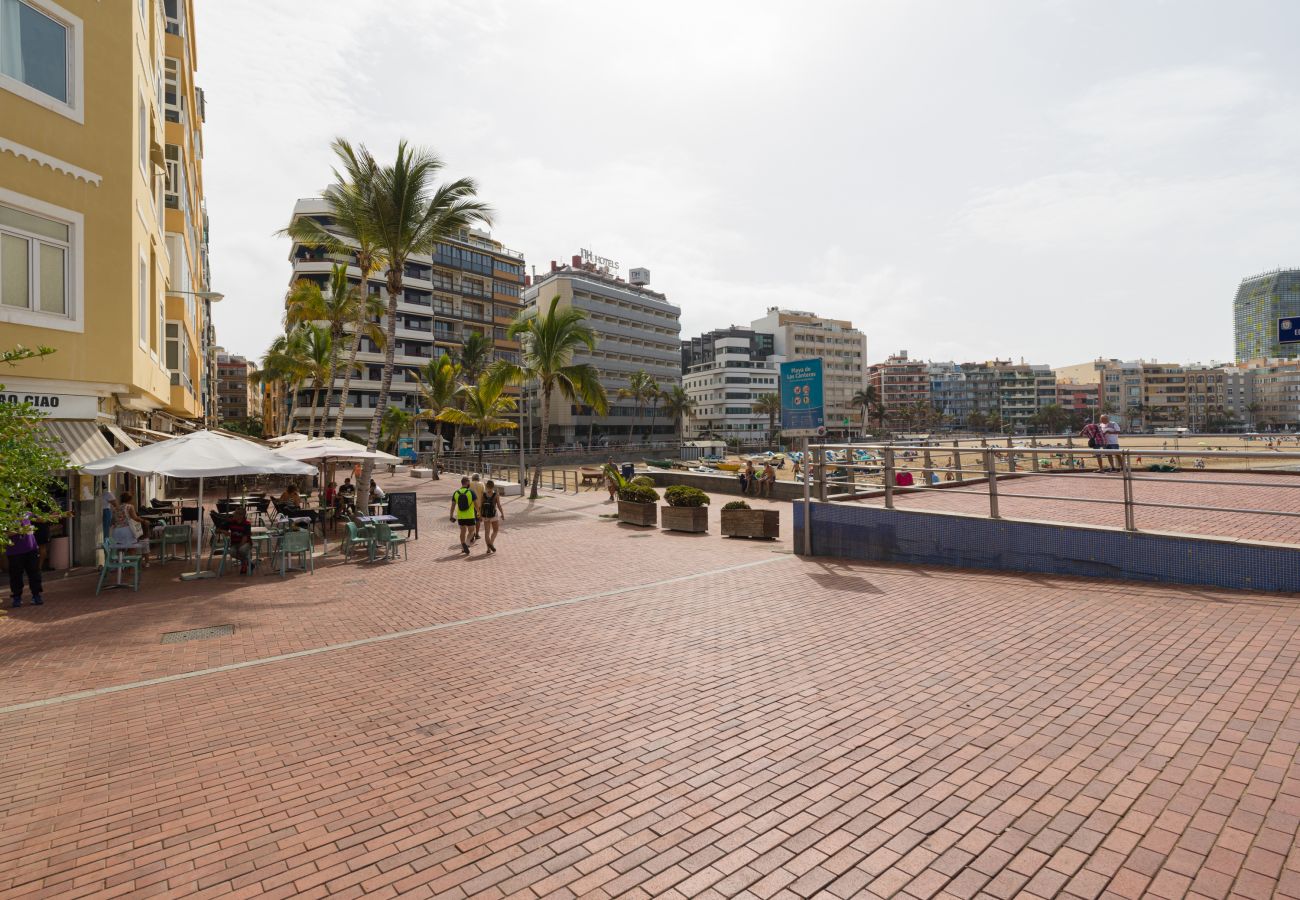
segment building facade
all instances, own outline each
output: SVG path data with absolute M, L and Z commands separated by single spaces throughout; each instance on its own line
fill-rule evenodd
M 683 386 L 692 403 L 692 410 L 685 420 L 684 438 L 711 438 L 752 443 L 764 442 L 770 439 L 774 424 L 772 414 L 755 408 L 763 395 L 779 394 L 779 364 L 782 358 L 775 355 L 773 335 L 733 326 L 682 341 Z M 774 425 L 779 428 L 779 412 Z
M 931 406 L 931 379 L 928 362 L 909 359 L 907 351 L 903 350 L 868 368 L 868 383 L 874 387 L 878 404 L 884 412 L 886 423 L 919 424 L 913 422 L 918 405 Z
M 191 0 L 143 0 L 125 5 L 83 0 L 5 0 L 0 93 L 0 323 L 5 345 L 50 346 L 55 354 L 24 363 L 3 375 L 9 390 L 67 399 L 61 407 L 82 409 L 87 418 L 145 430 L 171 431 L 203 416 L 205 301 L 209 281 L 202 173 L 203 92 L 194 84 L 197 59 Z
M 243 423 L 252 418 L 261 418 L 262 404 L 262 391 L 255 378 L 256 366 L 244 357 L 228 354 L 219 348 L 216 356 L 217 370 L 218 419 L 220 423 Z
M 1250 398 L 1246 406 L 1246 421 L 1252 428 L 1297 430 L 1300 426 L 1300 360 L 1286 359 L 1262 359 L 1251 361 L 1242 367 L 1249 381 Z
M 1235 360 L 1240 363 L 1262 358 L 1275 359 L 1300 357 L 1300 343 L 1279 343 L 1278 324 L 1280 319 L 1292 317 L 1300 319 L 1300 269 L 1287 269 L 1270 272 L 1243 279 L 1235 296 L 1233 306 Z
M 756 332 L 772 334 L 775 354 L 789 361 L 816 358 L 823 359 L 825 422 L 829 436 L 847 437 L 860 427 L 860 409 L 853 402 L 854 396 L 867 387 L 867 337 L 849 321 L 822 318 L 813 313 L 770 307 L 765 316 L 752 322 L 751 327 Z
M 575 353 L 573 363 L 593 365 L 610 401 L 607 415 L 598 415 L 590 408 L 553 395 L 550 413 L 550 442 L 554 445 L 598 440 L 603 437 L 611 441 L 672 439 L 676 424 L 648 408 L 638 410 L 634 401 L 617 397 L 620 390 L 628 387 L 630 375 L 641 370 L 654 379 L 660 391 L 681 384 L 680 308 L 668 302 L 665 295 L 649 289 L 649 271 L 634 268 L 628 281 L 613 274 L 612 268 L 574 256 L 569 266 L 551 262 L 551 269 L 524 290 L 525 315 L 535 315 L 540 306 L 548 309 L 553 299 L 559 297 L 557 309 L 580 309 L 596 338 L 595 350 Z M 534 425 L 540 429 L 540 415 L 530 414 Z M 529 442 L 535 446 L 540 435 L 532 435 Z M 535 411 L 536 398 L 529 398 Z
M 518 342 L 507 338 L 505 333 L 522 308 L 521 299 L 524 277 L 524 255 L 509 249 L 480 229 L 465 229 L 456 237 L 439 243 L 433 254 L 410 257 L 403 271 L 403 291 L 397 302 L 395 364 L 388 405 L 414 413 L 420 410 L 417 371 L 445 352 L 457 360 L 468 334 L 482 334 L 492 347 L 492 359 L 518 360 Z M 344 414 L 344 431 L 365 439 L 378 403 L 384 356 L 383 348 L 363 336 L 358 357 L 360 371 L 353 373 Z M 353 286 L 360 286 L 360 272 L 354 256 L 336 257 L 295 242 L 290 250 L 291 283 L 301 279 L 312 280 L 325 292 L 333 264 L 346 262 Z M 293 399 L 293 411 L 283 428 L 304 428 L 311 417 L 311 391 L 303 387 Z M 328 229 L 330 224 L 328 204 L 321 198 L 297 200 L 292 215 L 314 218 Z M 366 290 L 388 302 L 385 271 L 371 273 Z M 328 402 L 332 410 L 328 428 L 330 434 L 337 412 L 345 374 L 338 372 Z M 416 451 L 432 452 L 435 435 L 426 429 L 417 434 Z M 322 390 L 316 419 L 323 422 L 327 399 Z M 345 341 L 350 348 L 351 328 Z M 386 317 L 379 322 L 386 329 Z

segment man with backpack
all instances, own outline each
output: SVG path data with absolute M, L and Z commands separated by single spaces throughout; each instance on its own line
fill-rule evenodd
M 470 479 L 462 476 L 460 488 L 453 492 L 451 499 L 451 521 L 459 525 L 459 532 L 462 554 L 469 555 L 470 551 L 469 544 L 473 537 L 477 523 L 478 505 L 477 497 L 470 487 Z
M 1106 471 L 1106 463 L 1107 457 L 1105 453 L 1106 445 L 1106 433 L 1104 425 L 1092 422 L 1088 422 L 1082 429 L 1081 436 L 1087 439 L 1089 448 L 1098 451 L 1096 456 L 1098 464 L 1098 470 L 1102 472 Z

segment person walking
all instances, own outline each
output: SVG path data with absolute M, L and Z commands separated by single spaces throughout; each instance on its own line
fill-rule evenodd
M 488 480 L 481 495 L 480 502 L 480 518 L 483 524 L 485 541 L 488 554 L 496 553 L 495 540 L 500 526 L 504 521 L 504 512 L 501 496 L 497 491 L 493 480 Z
M 483 484 L 478 473 L 474 473 L 471 478 L 470 488 L 474 495 L 475 503 L 476 507 L 481 507 L 483 492 Z M 471 543 L 478 541 L 481 535 L 481 517 L 476 518 L 474 533 Z
M 616 477 L 617 469 L 612 458 L 608 462 L 605 469 L 605 481 L 607 490 L 609 494 L 609 502 L 615 502 L 618 486 Z
M 472 539 L 477 519 L 476 499 L 470 487 L 470 479 L 466 476 L 461 477 L 461 487 L 451 495 L 450 520 L 458 525 L 462 555 L 469 555 L 470 551 L 469 544 Z
M 11 607 L 20 608 L 25 576 L 32 598 L 33 605 L 43 605 L 43 585 L 40 567 L 39 549 L 33 524 L 30 514 L 24 513 L 22 519 L 22 529 L 17 533 L 8 535 L 9 542 L 5 550 L 11 596 Z
M 1121 471 L 1119 452 L 1119 441 L 1120 427 L 1115 423 L 1111 421 L 1109 415 L 1101 414 L 1099 426 L 1102 432 L 1103 444 L 1111 471 L 1117 472 Z

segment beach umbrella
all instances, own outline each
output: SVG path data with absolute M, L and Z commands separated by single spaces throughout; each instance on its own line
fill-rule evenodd
M 310 475 L 315 470 L 307 464 L 287 458 L 257 444 L 206 430 L 201 430 L 92 462 L 81 468 L 86 474 L 103 475 L 115 472 L 125 472 L 137 475 L 160 475 L 177 478 L 197 478 L 199 483 L 198 499 L 199 511 L 196 541 L 196 568 L 193 574 L 182 575 L 184 579 L 211 577 L 215 574 L 201 569 L 201 551 L 204 525 L 202 511 L 205 478 L 234 475 L 265 474 Z
M 378 462 L 386 462 L 397 463 L 402 461 L 396 456 L 379 450 L 369 451 L 365 446 L 343 438 L 309 438 L 281 446 L 273 451 L 276 455 L 293 460 L 318 462 L 343 459 L 350 460 L 372 459 Z
M 267 443 L 278 445 L 283 445 L 287 443 L 305 440 L 309 439 L 309 436 L 296 432 L 286 434 L 266 439 Z

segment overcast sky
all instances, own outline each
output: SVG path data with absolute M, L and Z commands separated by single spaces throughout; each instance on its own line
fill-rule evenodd
M 903 348 L 918 358 L 972 360 L 999 356 L 1063 366 L 1100 356 L 1188 361 L 1232 358 L 1231 299 L 1242 276 L 1300 263 L 1300 3 L 1089 0 L 834 2 L 436 2 L 432 0 L 198 0 L 199 82 L 208 94 L 204 171 L 211 224 L 213 288 L 227 294 L 215 313 L 219 341 L 231 351 L 258 358 L 278 329 L 290 271 L 287 240 L 276 237 L 298 197 L 317 196 L 330 179 L 330 139 L 342 134 L 388 160 L 400 136 L 437 151 L 452 176 L 473 176 L 497 213 L 492 233 L 542 271 L 586 247 L 629 266 L 650 267 L 653 286 L 682 308 L 682 336 L 757 318 L 772 304 L 846 318 L 866 331 L 872 362 Z

